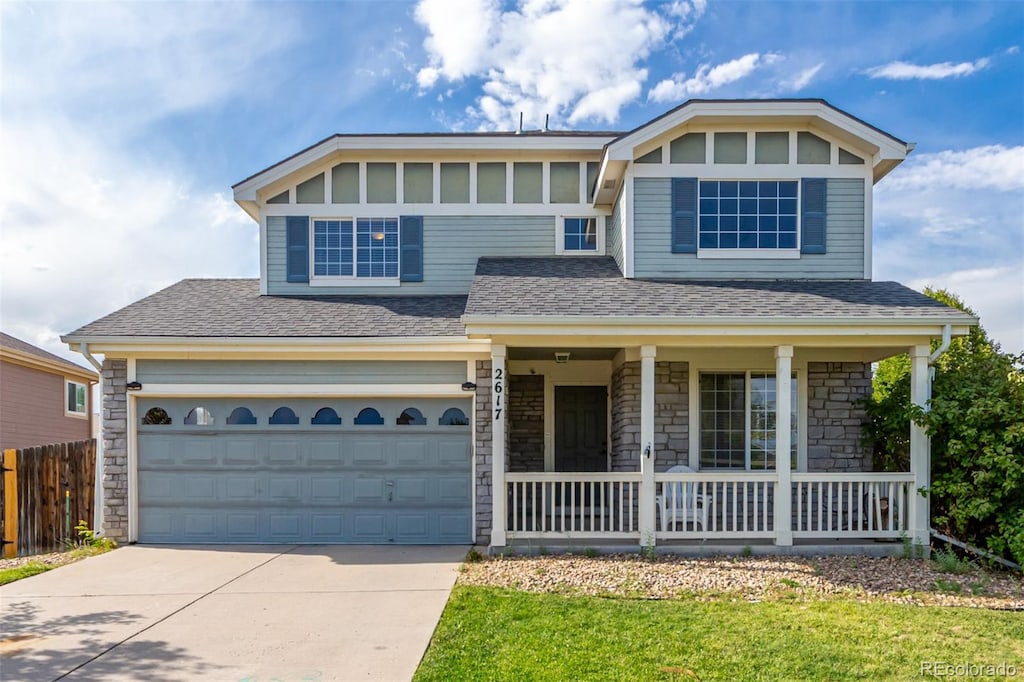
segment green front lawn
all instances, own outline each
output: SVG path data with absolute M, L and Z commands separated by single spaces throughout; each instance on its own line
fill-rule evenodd
M 917 606 L 844 600 L 746 602 L 741 600 L 641 600 L 529 593 L 499 588 L 456 586 L 415 680 L 703 680 L 922 679 L 921 662 L 1012 664 L 1024 674 L 1024 614 L 962 607 Z
M 43 555 L 43 560 L 34 558 L 22 563 L 0 569 L 0 585 L 4 585 L 12 582 L 48 571 L 84 558 L 104 553 L 117 546 L 112 543 L 105 543 L 101 542 L 95 545 L 87 545 L 59 553 Z

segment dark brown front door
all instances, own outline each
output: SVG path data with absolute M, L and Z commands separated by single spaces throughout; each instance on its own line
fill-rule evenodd
M 554 395 L 555 411 L 555 471 L 566 472 L 604 472 L 608 470 L 607 427 L 607 388 L 603 386 L 556 386 Z

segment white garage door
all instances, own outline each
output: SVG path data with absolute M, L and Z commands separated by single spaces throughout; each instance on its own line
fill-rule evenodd
M 321 399 L 145 399 L 138 400 L 139 541 L 153 543 L 424 543 L 471 543 L 472 485 L 470 401 L 446 399 L 327 400 Z

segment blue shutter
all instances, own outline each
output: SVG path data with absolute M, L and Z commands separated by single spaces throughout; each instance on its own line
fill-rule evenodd
M 817 178 L 804 178 L 801 182 L 801 253 L 810 254 L 826 254 L 826 232 L 827 222 L 826 218 L 827 186 L 827 179 Z
M 696 178 L 672 178 L 672 199 L 672 253 L 697 253 L 697 194 L 698 183 Z
M 423 282 L 423 216 L 402 216 L 400 220 L 400 281 L 417 282 Z
M 309 283 L 309 218 L 305 216 L 287 216 L 286 221 L 286 282 Z

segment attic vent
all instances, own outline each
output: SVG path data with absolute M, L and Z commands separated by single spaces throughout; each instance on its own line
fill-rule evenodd
M 616 179 L 609 179 L 604 181 L 602 188 L 604 190 L 608 190 L 613 189 L 616 185 Z

